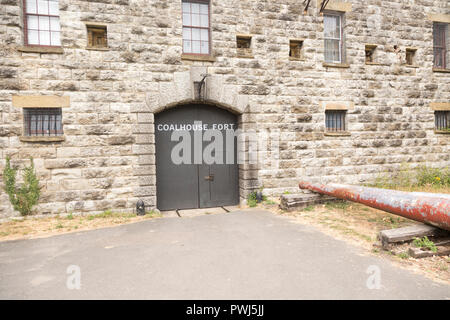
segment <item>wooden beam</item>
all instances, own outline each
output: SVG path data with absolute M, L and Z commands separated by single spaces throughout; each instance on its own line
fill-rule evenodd
M 450 247 L 448 244 L 441 246 L 437 246 L 437 252 L 434 252 L 430 250 L 423 250 L 420 248 L 409 248 L 408 253 L 411 257 L 416 258 L 421 258 L 435 256 L 448 256 L 450 253 Z
M 379 238 L 381 241 L 384 248 L 388 247 L 390 243 L 395 243 L 412 240 L 417 237 L 417 238 L 421 238 L 425 236 L 433 236 L 448 235 L 448 231 L 445 231 L 428 225 L 422 224 L 418 224 L 412 226 L 401 228 L 386 230 L 384 230 L 379 233 Z
M 289 195 L 282 195 L 279 207 L 283 210 L 289 211 L 300 210 L 310 205 L 314 205 L 328 202 L 333 201 L 339 200 L 333 197 L 316 194 L 291 194 Z

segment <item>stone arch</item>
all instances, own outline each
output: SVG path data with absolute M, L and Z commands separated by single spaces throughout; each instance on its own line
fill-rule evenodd
M 178 101 L 171 104 L 167 105 L 157 108 L 154 109 L 152 113 L 157 114 L 166 110 L 186 105 L 193 104 L 210 105 L 208 106 L 224 109 L 238 116 L 242 115 L 243 114 L 245 110 L 242 110 L 241 108 L 230 105 L 213 100 L 208 99 L 202 100 L 188 99 L 186 100 Z
M 135 143 L 133 147 L 133 152 L 137 157 L 137 166 L 135 166 L 134 173 L 138 181 L 138 185 L 135 189 L 134 194 L 135 198 L 143 199 L 149 207 L 156 208 L 156 175 L 154 129 L 154 115 L 168 109 L 192 103 L 205 104 L 224 109 L 238 116 L 238 122 L 241 123 L 243 114 L 248 110 L 249 104 L 248 96 L 239 93 L 239 86 L 226 83 L 224 75 L 209 74 L 206 81 L 205 99 L 199 100 L 194 99 L 194 83 L 202 80 L 205 74 L 208 74 L 208 67 L 203 67 L 191 66 L 189 71 L 181 72 L 175 72 L 173 76 L 173 81 L 156 83 L 155 89 L 147 93 L 145 104 L 140 106 L 137 111 L 137 125 L 134 133 L 135 137 Z M 242 200 L 245 195 L 241 190 L 245 184 L 254 185 L 254 179 L 249 180 L 245 179 L 246 183 L 241 185 L 240 180 L 240 195 Z
M 209 74 L 207 67 L 196 67 L 192 66 L 190 71 L 182 72 L 175 72 L 173 76 L 173 81 L 169 82 L 161 82 L 157 83 L 156 90 L 146 94 L 146 102 L 147 112 L 154 113 L 158 113 L 165 109 L 184 104 L 191 103 L 196 103 L 209 104 L 224 108 L 236 114 L 243 114 L 248 106 L 248 96 L 239 93 L 239 86 L 232 84 L 227 84 L 223 75 Z M 206 73 L 208 75 L 205 81 L 206 90 L 205 91 L 205 99 L 198 101 L 195 100 L 194 87 L 194 83 L 201 81 Z

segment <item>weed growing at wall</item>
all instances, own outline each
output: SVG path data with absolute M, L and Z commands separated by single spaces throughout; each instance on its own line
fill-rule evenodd
M 367 185 L 373 187 L 395 189 L 422 187 L 431 187 L 435 188 L 450 187 L 450 167 L 440 168 L 434 168 L 425 166 L 421 166 L 415 169 L 411 169 L 407 164 L 402 164 L 400 168 L 396 171 L 388 174 L 384 173 L 375 178 L 373 182 Z
M 3 177 L 5 185 L 5 190 L 14 209 L 20 212 L 22 216 L 30 215 L 32 207 L 38 202 L 40 195 L 39 182 L 36 176 L 34 166 L 33 158 L 30 158 L 30 166 L 24 168 L 23 173 L 23 179 L 24 181 L 20 187 L 16 186 L 17 169 L 12 168 L 10 164 L 10 158 L 6 157 L 6 165 L 3 173 Z
M 432 185 L 435 186 L 450 186 L 450 168 L 442 168 L 444 169 L 425 167 L 425 166 L 419 168 L 417 172 L 417 184 L 420 186 Z
M 248 195 L 247 202 L 248 206 L 251 207 L 256 207 L 257 205 L 257 196 L 256 192 L 252 192 Z

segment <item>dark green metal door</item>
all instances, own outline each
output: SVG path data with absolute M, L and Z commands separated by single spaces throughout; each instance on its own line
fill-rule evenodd
M 203 208 L 239 204 L 239 197 L 237 154 L 237 140 L 233 133 L 237 128 L 237 117 L 226 110 L 207 105 L 186 105 L 167 110 L 155 116 L 157 207 L 161 210 Z

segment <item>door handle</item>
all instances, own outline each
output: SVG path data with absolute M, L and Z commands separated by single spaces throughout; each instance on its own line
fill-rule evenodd
M 205 176 L 205 180 L 210 181 L 214 181 L 214 176 L 212 173 L 211 175 Z

